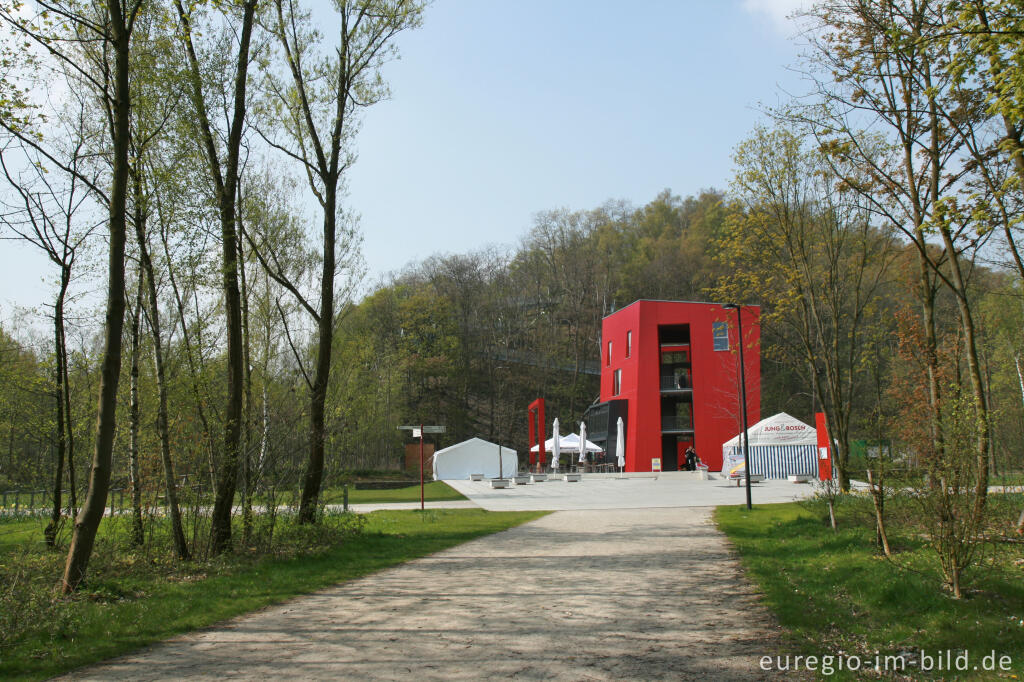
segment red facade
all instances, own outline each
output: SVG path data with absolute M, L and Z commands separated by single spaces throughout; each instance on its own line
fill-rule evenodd
M 682 469 L 685 449 L 692 444 L 701 460 L 714 472 L 722 469 L 722 443 L 740 432 L 739 369 L 737 311 L 723 309 L 722 304 L 640 300 L 604 318 L 602 326 L 601 371 L 601 401 L 622 399 L 628 402 L 628 422 L 626 426 L 626 471 L 652 471 L 652 460 L 660 457 L 663 470 Z M 760 372 L 759 307 L 743 306 L 742 313 L 748 425 L 760 421 Z

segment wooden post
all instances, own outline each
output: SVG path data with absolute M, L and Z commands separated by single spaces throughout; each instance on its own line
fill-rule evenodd
M 425 507 L 424 502 L 424 461 L 423 438 L 423 425 L 421 422 L 420 429 L 420 477 L 421 499 L 421 511 L 423 511 Z

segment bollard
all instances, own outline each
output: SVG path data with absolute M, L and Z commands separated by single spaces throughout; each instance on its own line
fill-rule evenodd
M 34 510 L 35 506 L 34 505 L 34 496 L 35 492 L 34 491 L 30 491 L 30 503 L 29 508 L 30 510 Z
M 349 507 L 349 495 L 348 486 L 346 483 L 343 487 L 343 511 L 348 513 Z

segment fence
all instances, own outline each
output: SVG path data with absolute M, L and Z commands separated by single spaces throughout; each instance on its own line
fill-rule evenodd
M 6 490 L 0 492 L 0 518 L 23 517 L 46 517 L 52 512 L 53 504 L 53 490 Z M 130 490 L 125 488 L 111 488 L 108 494 L 107 507 L 109 515 L 121 514 L 130 508 L 131 504 Z M 68 490 L 62 490 L 62 507 L 65 514 L 71 514 Z M 84 499 L 84 494 L 80 494 L 79 501 Z

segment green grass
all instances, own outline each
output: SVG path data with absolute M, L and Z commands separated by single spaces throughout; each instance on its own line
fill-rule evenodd
M 353 486 L 349 486 L 349 504 L 358 504 L 404 502 L 420 502 L 420 485 L 394 489 L 370 490 L 356 490 Z M 424 497 L 427 502 L 434 501 L 454 501 L 468 499 L 442 481 L 431 481 L 424 484 Z M 342 488 L 332 488 L 324 491 L 322 499 L 325 504 L 341 504 L 343 493 Z
M 420 487 L 418 483 L 403 488 L 376 490 L 356 490 L 354 483 L 348 485 L 349 499 L 350 504 L 367 504 L 401 502 L 420 502 Z M 35 494 L 9 492 L 6 497 L 6 508 L 7 512 L 33 510 L 38 514 L 49 514 L 50 502 L 46 494 L 41 492 Z M 455 501 L 468 499 L 442 481 L 426 481 L 424 487 L 424 501 Z M 341 504 L 343 500 L 343 486 L 332 486 L 323 490 L 320 501 L 324 504 Z M 122 509 L 131 504 L 128 493 L 119 490 L 112 494 L 111 499 L 117 509 Z M 367 472 L 373 476 L 370 480 L 393 480 L 400 474 L 403 478 L 407 475 L 403 472 Z M 294 490 L 285 490 L 276 495 L 278 504 L 292 504 L 296 495 Z M 208 503 L 212 503 L 212 495 L 204 495 Z M 261 498 L 254 501 L 258 505 L 266 501 Z M 241 497 L 237 496 L 236 502 L 241 505 Z M 64 506 L 68 505 L 65 497 Z
M 472 509 L 382 512 L 368 513 L 363 530 L 322 551 L 288 558 L 250 558 L 244 552 L 209 561 L 175 565 L 174 571 L 132 570 L 130 557 L 115 569 L 100 567 L 96 558 L 85 588 L 71 600 L 55 601 L 54 584 L 61 557 L 41 548 L 41 524 L 37 521 L 0 523 L 0 575 L 40 560 L 46 572 L 40 577 L 49 587 L 25 592 L 48 603 L 36 605 L 48 617 L 26 625 L 16 636 L 8 632 L 6 645 L 0 648 L 0 679 L 41 679 L 109 658 L 182 632 L 198 628 L 298 595 L 354 578 L 538 518 L 544 513 L 498 513 Z M 293 532 L 302 533 L 306 527 L 297 527 Z M 103 522 L 112 533 L 110 521 Z
M 418 483 L 404 488 L 369 490 L 356 490 L 354 484 L 348 485 L 349 504 L 366 504 L 412 502 L 420 502 L 420 487 Z M 423 494 L 426 502 L 467 500 L 467 498 L 442 481 L 429 481 L 424 484 Z M 344 486 L 334 486 L 323 490 L 320 500 L 322 504 L 340 505 L 344 502 Z M 278 505 L 292 504 L 296 497 L 295 491 L 282 491 L 276 498 Z M 260 499 L 255 502 L 262 505 L 266 500 Z
M 1003 485 L 1006 486 L 1011 486 L 1024 485 L 1024 472 L 1012 472 L 994 476 L 993 475 L 989 481 L 990 485 L 997 486 Z
M 1014 563 L 1024 554 L 1024 546 L 1005 543 L 995 546 L 968 578 L 970 590 L 966 599 L 955 600 L 943 588 L 931 552 L 917 534 L 894 538 L 898 554 L 892 563 L 875 551 L 873 526 L 858 520 L 856 506 L 871 504 L 862 500 L 841 506 L 840 532 L 832 532 L 820 514 L 798 504 L 756 506 L 750 513 L 742 506 L 716 509 L 715 520 L 733 542 L 750 577 L 761 587 L 767 605 L 779 619 L 792 652 L 807 655 L 855 655 L 865 660 L 906 651 L 969 651 L 974 664 L 991 651 L 1012 657 L 1012 672 L 1002 675 L 1009 680 L 1024 677 L 1024 565 Z M 995 503 L 1007 505 L 1007 511 L 1022 504 L 1020 496 L 1006 496 Z M 994 679 L 991 674 L 969 672 L 957 679 Z

